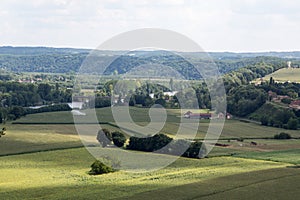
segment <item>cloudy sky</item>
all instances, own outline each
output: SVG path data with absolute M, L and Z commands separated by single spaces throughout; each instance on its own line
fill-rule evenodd
M 141 28 L 160 28 L 172 30 L 183 34 L 195 41 L 206 51 L 232 51 L 236 52 L 255 51 L 287 51 L 300 50 L 300 0 L 294 0 L 168 0 L 25 0 L 1 0 L 0 7 L 0 46 L 6 45 L 19 46 L 39 46 L 95 48 L 111 37 L 126 31 Z

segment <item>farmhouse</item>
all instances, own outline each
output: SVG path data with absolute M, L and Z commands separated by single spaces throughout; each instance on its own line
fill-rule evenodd
M 178 92 L 179 91 L 174 91 L 170 92 L 163 92 L 163 95 L 166 96 L 172 97 L 176 95 Z M 152 93 L 148 95 L 152 98 L 154 98 L 154 95 L 156 94 Z
M 72 109 L 82 109 L 83 105 L 83 102 L 70 102 L 72 103 L 68 103 L 68 106 Z
M 84 102 L 88 103 L 93 97 L 89 96 L 73 96 L 73 101 L 78 102 Z
M 229 113 L 226 113 L 226 116 L 224 113 L 220 112 L 218 115 L 218 118 L 221 119 L 226 117 L 226 119 L 231 119 L 232 117 L 233 116 Z
M 300 100 L 294 100 L 296 101 L 292 101 L 289 106 L 291 108 L 299 110 L 300 108 Z

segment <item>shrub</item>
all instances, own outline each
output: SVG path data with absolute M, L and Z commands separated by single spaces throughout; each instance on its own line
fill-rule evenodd
M 274 139 L 291 139 L 292 137 L 291 138 L 290 134 L 282 132 L 279 134 L 274 135 Z
M 112 140 L 115 146 L 116 145 L 118 147 L 123 147 L 126 141 L 126 137 L 124 136 L 125 135 L 119 132 L 113 132 L 112 135 Z
M 91 165 L 91 169 L 89 173 L 89 174 L 93 175 L 97 175 L 102 174 L 114 172 L 114 169 L 110 166 L 105 165 L 102 161 L 98 160 L 97 160 Z

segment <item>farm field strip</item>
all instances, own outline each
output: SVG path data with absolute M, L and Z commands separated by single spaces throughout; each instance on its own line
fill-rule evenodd
M 53 151 L 19 155 L 15 156 L 0 157 L 0 165 L 2 172 L 0 175 L 0 185 L 2 189 L 0 192 L 1 198 L 38 198 L 41 196 L 48 199 L 57 199 L 66 196 L 66 188 L 69 191 L 68 198 L 84 199 L 88 196 L 89 198 L 96 197 L 103 199 L 122 198 L 148 191 L 155 191 L 159 189 L 168 189 L 176 186 L 181 187 L 182 185 L 191 184 L 198 182 L 204 182 L 211 179 L 221 177 L 252 171 L 285 167 L 285 163 L 278 163 L 248 159 L 227 157 L 204 159 L 201 160 L 180 158 L 169 166 L 158 171 L 143 173 L 128 173 L 121 171 L 111 174 L 99 176 L 91 176 L 87 174 L 90 165 L 94 159 L 84 148 Z M 194 192 L 200 193 L 197 189 Z M 14 181 L 18 178 L 18 182 Z

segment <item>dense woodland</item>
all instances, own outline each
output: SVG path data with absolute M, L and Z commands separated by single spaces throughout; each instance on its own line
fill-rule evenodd
M 0 47 L 0 69 L 3 69 L 14 72 L 31 72 L 54 73 L 72 73 L 77 72 L 90 50 L 76 49 L 66 49 L 46 48 L 42 47 L 38 48 L 20 47 L 16 48 L 10 47 Z M 169 66 L 180 73 L 184 78 L 194 80 L 192 79 L 198 80 L 201 76 L 198 71 L 196 71 L 192 64 L 188 62 L 189 60 L 197 64 L 206 65 L 211 65 L 211 59 L 206 56 L 200 56 L 205 54 L 203 53 L 185 53 L 184 55 L 188 60 L 186 60 L 181 56 L 171 53 L 162 51 L 146 52 L 137 52 L 125 54 L 127 52 L 113 52 L 101 51 L 97 56 L 96 60 L 108 60 L 113 55 L 117 58 L 109 65 L 104 73 L 108 75 L 111 74 L 122 74 L 129 71 L 138 65 L 149 64 L 153 65 L 158 64 Z M 234 70 L 247 66 L 252 66 L 263 62 L 271 65 L 275 65 L 283 59 L 276 57 L 268 57 L 273 53 L 257 54 L 210 53 L 211 57 L 221 73 L 225 74 Z M 85 72 L 92 73 L 99 71 L 96 67 L 87 68 Z M 287 55 L 300 56 L 300 53 L 292 52 Z M 169 72 L 166 72 L 165 76 L 167 76 Z M 123 53 L 125 55 L 119 55 Z

